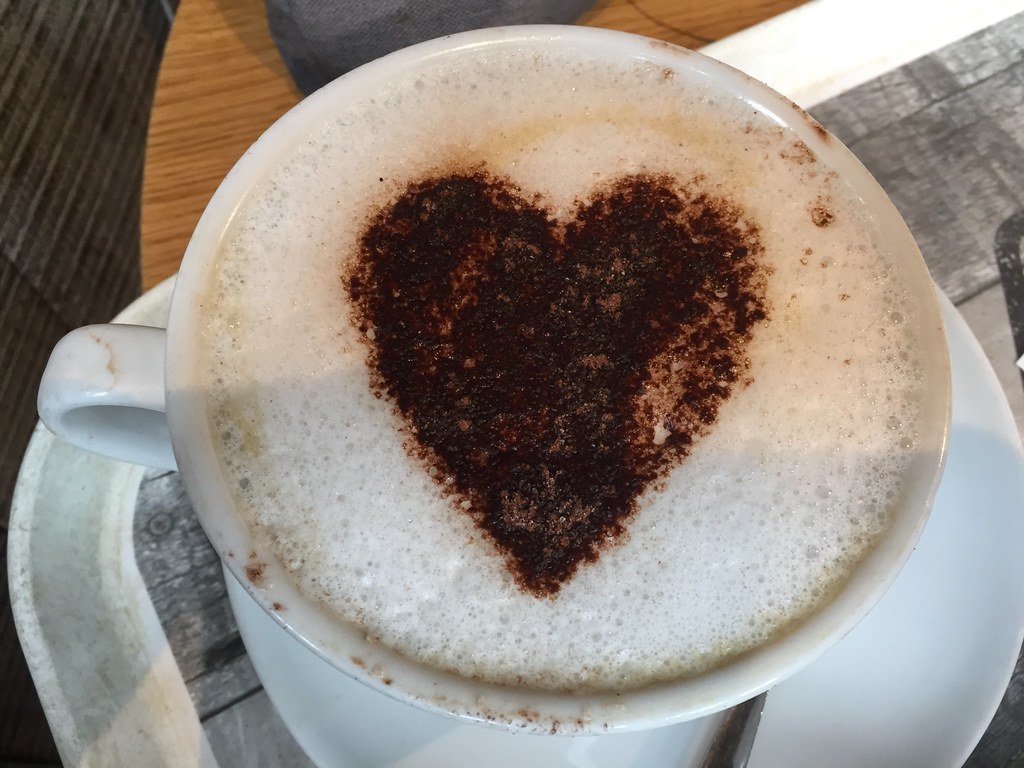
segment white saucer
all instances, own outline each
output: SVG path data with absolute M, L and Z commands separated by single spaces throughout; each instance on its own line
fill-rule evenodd
M 888 594 L 848 637 L 809 668 L 771 692 L 750 764 L 751 768 L 960 767 L 988 725 L 1009 680 L 1024 633 L 1024 559 L 1018 556 L 1024 536 L 1024 453 L 1003 392 L 975 338 L 952 306 L 943 298 L 953 364 L 953 429 L 946 473 L 931 518 L 916 551 Z M 216 766 L 215 761 L 131 554 L 131 519 L 143 469 L 85 453 L 60 442 L 41 427 L 35 432 L 20 473 L 10 521 L 8 559 L 11 596 L 20 639 L 64 761 L 69 765 Z M 269 693 L 298 741 L 322 766 L 358 767 L 371 742 L 391 747 L 390 768 L 452 767 L 451 746 L 472 766 L 554 766 L 537 737 L 518 737 L 444 720 L 439 731 L 434 716 L 399 732 L 377 717 L 386 699 L 348 680 L 283 631 L 229 578 L 229 592 L 251 657 Z M 685 766 L 710 726 L 707 719 L 642 734 L 573 740 L 568 765 L 652 768 L 660 764 Z M 165 321 L 172 281 L 166 281 L 128 308 L 117 320 L 156 325 Z M 341 702 L 345 682 L 357 691 Z M 97 676 L 96 668 L 117 672 Z
M 1001 387 L 982 349 L 952 305 L 941 296 L 950 346 L 953 374 L 953 422 L 947 466 L 931 517 L 916 549 L 890 591 L 855 630 L 808 669 L 776 688 L 770 695 L 750 766 L 829 767 L 893 766 L 931 768 L 963 765 L 981 737 L 1000 703 L 1024 637 L 1024 560 L 1019 553 L 1024 534 L 1024 465 L 1020 438 Z

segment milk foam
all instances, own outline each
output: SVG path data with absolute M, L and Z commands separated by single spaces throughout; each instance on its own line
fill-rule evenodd
M 576 58 L 470 52 L 453 62 L 440 58 L 372 98 L 339 104 L 335 120 L 312 128 L 306 143 L 284 158 L 241 207 L 232 224 L 208 296 L 203 358 L 212 426 L 239 510 L 261 534 L 302 591 L 382 642 L 429 665 L 492 681 L 559 689 L 626 688 L 698 672 L 780 635 L 829 598 L 887 527 L 917 435 L 923 365 L 915 356 L 915 306 L 869 220 L 840 180 L 768 117 L 641 63 L 614 65 Z M 519 589 L 491 544 L 409 455 L 391 405 L 370 393 L 365 350 L 351 321 L 340 279 L 367 215 L 423 175 L 482 166 L 563 213 L 601 181 L 637 171 L 668 172 L 736 200 L 760 228 L 769 267 L 770 321 L 757 329 L 749 348 L 752 381 L 723 405 L 717 425 L 661 488 L 648 491 L 622 542 L 576 573 L 556 597 L 540 599 Z M 823 203 L 835 215 L 829 227 L 814 226 L 809 213 Z

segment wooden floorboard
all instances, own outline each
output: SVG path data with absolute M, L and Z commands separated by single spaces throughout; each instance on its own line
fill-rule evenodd
M 266 693 L 261 691 L 241 701 L 236 705 L 205 722 L 204 726 L 213 751 L 221 768 L 314 768 L 313 764 L 296 743 L 277 715 Z

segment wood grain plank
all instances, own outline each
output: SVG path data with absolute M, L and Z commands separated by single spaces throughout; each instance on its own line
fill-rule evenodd
M 803 4 L 807 0 L 722 0 L 713 4 L 702 0 L 601 0 L 577 22 L 582 25 L 604 27 L 650 36 L 690 48 L 710 43 Z
M 294 740 L 275 711 L 266 693 L 261 691 L 206 721 L 205 730 L 214 753 L 221 768 L 316 768 Z
M 228 639 L 229 645 L 224 649 L 239 653 L 227 662 L 208 669 L 201 675 L 185 681 L 201 721 L 205 724 L 208 720 L 233 707 L 253 695 L 263 691 L 263 687 L 254 670 L 250 658 L 246 655 L 240 636 L 234 635 Z
M 142 199 L 142 269 L 144 286 L 148 289 L 175 271 L 200 214 L 224 175 L 259 135 L 300 98 L 271 39 L 260 0 L 185 0 L 180 6 L 165 53 L 151 116 Z
M 178 473 L 151 472 L 144 478 L 136 504 L 133 537 L 136 560 L 182 675 L 201 719 L 220 711 L 262 688 L 244 649 L 228 600 L 219 558 L 205 535 L 186 495 Z

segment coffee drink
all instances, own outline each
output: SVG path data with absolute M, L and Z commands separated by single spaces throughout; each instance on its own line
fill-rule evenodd
M 205 334 L 195 353 L 222 470 L 241 514 L 303 593 L 375 640 L 418 662 L 477 680 L 556 691 L 621 691 L 700 673 L 783 636 L 830 601 L 887 530 L 918 441 L 927 386 L 919 353 L 922 311 L 864 204 L 806 142 L 775 118 L 696 75 L 635 59 L 612 60 L 585 50 L 524 45 L 456 50 L 423 61 L 381 89 L 356 91 L 276 162 L 240 205 L 224 237 L 201 309 Z

